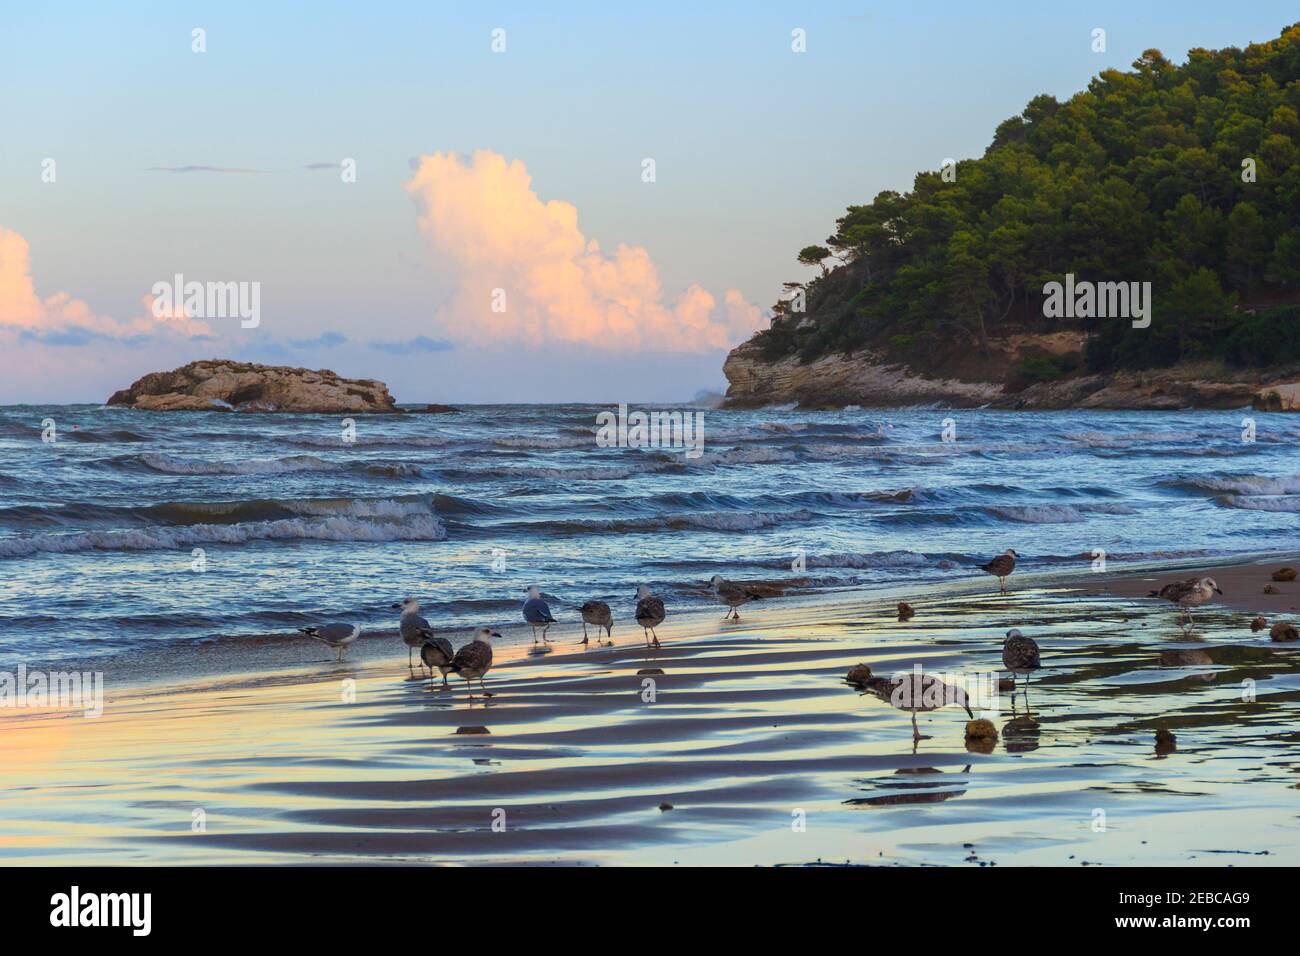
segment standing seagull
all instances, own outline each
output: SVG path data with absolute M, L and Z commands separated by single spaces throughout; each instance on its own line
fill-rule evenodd
M 1013 571 L 1016 565 L 1017 552 L 1009 548 L 1003 554 L 980 566 L 981 570 L 995 576 L 999 579 L 1000 593 L 1006 593 L 1005 580 Z
M 485 696 L 488 696 L 482 678 L 492 667 L 493 655 L 491 638 L 501 638 L 500 634 L 488 628 L 479 628 L 475 633 L 474 640 L 464 645 L 458 650 L 448 666 L 448 671 L 457 674 L 466 680 L 470 697 L 473 697 L 471 680 L 478 679 Z
M 392 605 L 392 609 L 402 610 L 399 623 L 399 631 L 404 642 L 408 647 L 408 671 L 413 668 L 412 653 L 433 637 L 433 629 L 428 620 L 418 614 L 421 605 L 414 597 L 407 597 L 401 603 Z
M 643 633 L 646 638 L 647 646 L 651 646 L 651 635 L 653 635 L 653 646 L 660 646 L 654 628 L 663 622 L 666 616 L 665 606 L 661 599 L 652 595 L 649 587 L 643 584 L 638 587 L 635 614 L 635 619 L 639 625 L 643 627 Z
M 454 650 L 451 644 L 446 638 L 439 636 L 430 638 L 422 645 L 420 655 L 423 663 L 430 668 L 430 679 L 435 668 L 439 670 L 443 677 L 443 687 L 448 686 L 447 675 L 454 657 Z
M 1215 593 L 1223 595 L 1213 578 L 1206 577 L 1199 579 L 1190 579 L 1166 585 L 1158 590 L 1149 592 L 1149 597 L 1157 597 L 1177 604 L 1183 608 L 1187 619 L 1187 624 L 1182 625 L 1185 633 L 1194 622 L 1190 611 L 1191 607 L 1199 606 L 1212 600 Z
M 597 642 L 600 646 L 599 631 L 602 627 L 606 629 L 607 637 L 612 637 L 612 615 L 609 606 L 604 602 L 592 600 L 585 603 L 580 609 L 583 622 L 584 640 L 581 642 L 584 646 L 588 644 L 587 624 L 595 625 L 598 637 Z M 612 646 L 612 639 L 609 644 Z
M 307 636 L 337 649 L 336 660 L 341 660 L 344 652 L 359 636 L 360 632 L 359 626 L 343 623 L 331 623 L 320 626 L 316 626 L 297 629 Z
M 531 585 L 526 591 L 527 599 L 523 605 L 522 610 L 524 618 L 533 628 L 534 643 L 537 643 L 537 628 L 541 625 L 543 642 L 549 641 L 545 633 L 555 621 L 552 615 L 548 604 L 541 598 L 539 588 L 535 585 Z
M 1005 637 L 1002 657 L 1004 665 L 1013 676 L 1013 681 L 1022 674 L 1026 676 L 1024 695 L 1027 713 L 1029 709 L 1027 691 L 1030 674 L 1041 667 L 1039 647 L 1033 639 L 1025 637 L 1018 629 L 1010 629 Z M 1015 711 L 1015 690 L 1013 686 L 1013 715 Z
M 714 575 L 710 582 L 713 592 L 718 601 L 729 607 L 729 613 L 723 620 L 732 619 L 740 621 L 737 607 L 753 600 L 761 600 L 763 596 L 747 589 L 742 586 L 725 581 L 720 575 Z

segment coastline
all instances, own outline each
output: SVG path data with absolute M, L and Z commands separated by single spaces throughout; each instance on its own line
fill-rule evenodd
M 336 663 L 307 641 L 294 649 L 310 657 L 284 669 L 257 670 L 243 657 L 212 677 L 115 685 L 101 718 L 10 711 L 0 716 L 0 757 L 11 770 L 0 803 L 0 855 L 11 862 L 334 863 L 381 862 L 692 863 L 1018 864 L 1067 866 L 1089 863 L 1292 864 L 1300 861 L 1300 835 L 1278 837 L 1294 814 L 1295 765 L 1281 759 L 1258 771 L 1264 747 L 1284 751 L 1297 715 L 1292 689 L 1300 684 L 1294 645 L 1276 645 L 1247 627 L 1251 610 L 1208 605 L 1196 612 L 1201 634 L 1184 637 L 1169 604 L 1124 597 L 1148 575 L 1182 577 L 1204 569 L 1181 562 L 1144 570 L 1118 569 L 1104 584 L 1074 572 L 1014 577 L 1010 594 L 998 595 L 991 579 L 969 579 L 891 593 L 814 595 L 746 605 L 739 624 L 722 625 L 715 610 L 674 615 L 660 632 L 664 648 L 648 651 L 631 626 L 616 627 L 614 649 L 576 648 L 581 629 L 568 624 L 550 653 L 535 655 L 511 633 L 486 684 L 495 697 L 470 701 L 458 680 L 450 692 L 407 676 L 400 640 L 374 639 L 363 654 Z M 884 675 L 919 664 L 936 671 L 1000 670 L 1000 637 L 1020 626 L 1042 643 L 1045 668 L 1030 690 L 1035 719 L 1014 716 L 999 698 L 998 742 L 986 749 L 963 740 L 964 713 L 951 707 L 919 716 L 923 741 L 912 742 L 908 715 L 846 686 L 842 675 L 859 662 Z M 1158 727 L 1179 735 L 1176 754 L 1152 749 Z M 1259 681 L 1259 701 L 1242 702 L 1236 689 L 1245 675 Z M 1099 838 L 1088 823 L 1100 806 L 1117 824 Z M 1272 783 L 1237 790 L 1247 764 Z M 912 600 L 917 617 L 898 623 L 894 601 Z M 1256 559 L 1223 565 L 1232 574 L 1255 574 Z M 1152 761 L 1162 761 L 1159 789 L 1145 788 Z M 491 827 L 498 808 L 508 821 L 504 832 Z M 1238 746 L 1246 726 L 1255 747 Z

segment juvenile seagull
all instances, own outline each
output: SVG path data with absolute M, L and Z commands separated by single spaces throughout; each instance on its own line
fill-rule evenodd
M 452 645 L 445 637 L 430 637 L 422 646 L 420 654 L 423 663 L 430 668 L 430 678 L 435 668 L 440 671 L 443 677 L 443 687 L 448 686 L 447 675 L 455 655 Z
M 1172 602 L 1182 607 L 1188 623 L 1183 626 L 1185 633 L 1194 622 L 1190 609 L 1211 601 L 1215 593 L 1223 595 L 1213 578 L 1205 577 L 1198 580 L 1194 578 L 1169 584 L 1157 590 L 1149 592 L 1149 597 L 1155 597 Z
M 1026 678 L 1024 693 L 1027 712 L 1029 708 L 1027 692 L 1030 674 L 1041 667 L 1039 647 L 1033 639 L 1026 637 L 1017 629 L 1012 629 L 1007 632 L 1004 642 L 1002 657 L 1004 665 L 1013 676 L 1013 681 L 1022 673 Z M 1015 710 L 1015 691 L 1013 687 L 1013 714 Z
M 500 634 L 488 628 L 480 628 L 476 630 L 474 640 L 464 645 L 458 650 L 448 666 L 448 671 L 457 674 L 466 680 L 469 697 L 473 697 L 471 680 L 478 679 L 484 695 L 488 697 L 482 678 L 491 669 L 493 658 L 491 639 L 500 638 Z
M 653 646 L 660 646 L 654 628 L 663 622 L 666 616 L 665 606 L 661 598 L 653 596 L 648 586 L 643 584 L 638 587 L 637 594 L 637 603 L 635 611 L 635 619 L 639 625 L 643 627 L 643 634 L 646 638 L 647 646 L 651 646 L 651 635 L 653 635 Z
M 549 640 L 545 633 L 555 621 L 552 615 L 548 604 L 541 598 L 539 589 L 535 584 L 526 589 L 527 598 L 522 608 L 523 617 L 532 627 L 533 631 L 534 643 L 537 643 L 537 628 L 541 625 L 543 642 Z
M 723 620 L 733 619 L 739 621 L 738 607 L 753 600 L 761 600 L 763 596 L 747 589 L 742 586 L 725 581 L 720 575 L 714 575 L 710 583 L 713 592 L 718 601 L 729 607 L 729 613 Z
M 592 600 L 585 603 L 580 609 L 583 622 L 584 637 L 582 643 L 585 647 L 588 643 L 587 624 L 595 625 L 598 637 L 597 643 L 600 644 L 599 631 L 602 627 L 607 631 L 607 637 L 612 637 L 612 613 L 607 603 Z M 609 644 L 612 646 L 612 639 Z
M 937 710 L 950 703 L 959 705 L 967 712 L 968 718 L 973 719 L 967 695 L 962 687 L 945 684 L 934 675 L 922 673 L 918 668 L 910 672 L 900 672 L 888 677 L 867 676 L 860 686 L 864 693 L 869 693 L 896 708 L 905 711 L 910 711 L 914 742 L 924 739 L 917 726 L 916 713 Z
M 999 579 L 1000 593 L 1006 593 L 1005 580 L 1014 570 L 1018 556 L 1016 551 L 1009 549 L 1002 554 L 979 568 Z
M 413 670 L 412 655 L 416 648 L 421 648 L 424 643 L 433 637 L 433 629 L 428 620 L 418 614 L 421 605 L 414 597 L 407 597 L 400 603 L 392 605 L 392 609 L 400 609 L 399 630 L 403 641 L 408 647 L 408 670 Z
M 307 636 L 337 649 L 336 660 L 341 660 L 344 652 L 359 636 L 361 630 L 357 625 L 342 623 L 332 623 L 323 625 L 297 629 L 302 633 Z

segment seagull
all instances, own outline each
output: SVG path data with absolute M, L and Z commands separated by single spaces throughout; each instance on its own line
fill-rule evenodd
M 1223 595 L 1213 578 L 1205 577 L 1198 580 L 1194 578 L 1166 585 L 1158 590 L 1149 592 L 1148 596 L 1163 599 L 1179 605 L 1183 608 L 1187 619 L 1187 624 L 1183 626 L 1185 633 L 1194 622 L 1189 608 L 1210 602 L 1215 594 Z
M 916 723 L 916 713 L 936 710 L 950 703 L 957 704 L 967 711 L 968 718 L 973 719 L 966 692 L 963 688 L 943 683 L 937 676 L 922 673 L 917 665 L 911 672 L 900 672 L 888 677 L 868 677 L 862 687 L 864 693 L 869 693 L 900 710 L 910 711 L 914 742 L 924 739 Z
M 596 643 L 600 644 L 599 629 L 603 627 L 607 633 L 607 637 L 612 636 L 612 613 L 607 603 L 592 600 L 585 603 L 580 609 L 583 622 L 584 640 L 580 643 L 588 645 L 587 624 L 596 625 L 598 639 Z M 610 643 L 612 647 L 612 639 Z
M 430 668 L 430 678 L 435 667 L 442 673 L 444 687 L 448 686 L 447 675 L 455 655 L 452 645 L 445 637 L 430 637 L 422 646 L 420 654 L 423 663 Z
M 491 669 L 493 658 L 491 640 L 502 636 L 488 628 L 480 628 L 476 630 L 474 640 L 464 645 L 458 650 L 448 666 L 448 671 L 457 674 L 466 680 L 471 699 L 473 697 L 471 680 L 478 679 L 485 696 L 489 696 L 481 679 Z
M 338 649 L 336 660 L 341 660 L 344 652 L 359 636 L 361 630 L 357 625 L 342 623 L 332 623 L 323 625 L 297 629 L 306 636 Z
M 666 616 L 663 600 L 652 595 L 649 587 L 643 584 L 638 587 L 635 619 L 639 625 L 643 627 L 643 633 L 646 638 L 647 646 L 651 646 L 651 635 L 653 635 L 653 646 L 659 646 L 657 635 L 654 631 L 655 627 L 663 622 Z
M 762 599 L 761 595 L 747 589 L 742 586 L 725 581 L 720 575 L 714 575 L 710 582 L 711 587 L 717 599 L 729 607 L 729 613 L 723 620 L 732 619 L 739 621 L 738 607 L 750 601 Z
M 1006 593 L 1005 580 L 1014 570 L 1018 556 L 1016 551 L 1008 548 L 1003 554 L 980 566 L 981 570 L 999 578 L 1000 593 Z
M 551 624 L 555 623 L 548 604 L 541 598 L 540 591 L 536 585 L 532 585 L 526 591 L 527 599 L 523 605 L 522 612 L 525 620 L 532 625 L 533 631 L 534 643 L 537 643 L 537 627 L 542 625 L 542 634 L 543 642 L 547 641 L 546 632 Z
M 392 605 L 392 609 L 398 609 L 402 611 L 399 624 L 399 631 L 404 642 L 408 647 L 408 669 L 412 668 L 412 653 L 433 637 L 433 629 L 428 620 L 418 614 L 421 605 L 414 597 L 407 597 L 401 603 Z
M 1027 692 L 1029 678 L 1033 671 L 1040 668 L 1040 650 L 1035 641 L 1022 635 L 1018 629 L 1012 629 L 1007 632 L 1004 642 L 1002 657 L 1004 665 L 1013 676 L 1013 681 L 1021 674 L 1026 675 L 1025 700 L 1027 712 L 1029 707 Z M 1013 715 L 1015 711 L 1015 691 L 1013 687 Z

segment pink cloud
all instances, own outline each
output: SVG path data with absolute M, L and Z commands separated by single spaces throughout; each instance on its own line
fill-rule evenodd
M 721 307 L 712 294 L 694 283 L 672 302 L 666 301 L 656 265 L 645 248 L 621 244 L 609 255 L 580 232 L 576 207 L 561 200 L 542 201 L 534 191 L 524 164 L 489 151 L 478 151 L 467 162 L 455 153 L 424 155 L 406 187 L 419 210 L 419 227 L 439 265 L 450 273 L 454 291 L 435 315 L 442 333 L 474 344 L 572 342 L 615 351 L 698 352 L 728 348 L 762 326 L 760 309 L 747 303 L 737 290 L 726 291 Z
M 28 242 L 17 232 L 0 225 L 0 330 L 30 333 L 38 337 L 76 332 L 84 332 L 111 339 L 129 339 L 160 334 L 185 337 L 212 334 L 206 323 L 189 318 L 183 314 L 153 315 L 151 296 L 143 297 L 144 314 L 124 322 L 95 313 L 88 304 L 66 292 L 57 292 L 42 299 L 36 292 L 30 269 L 30 254 Z

